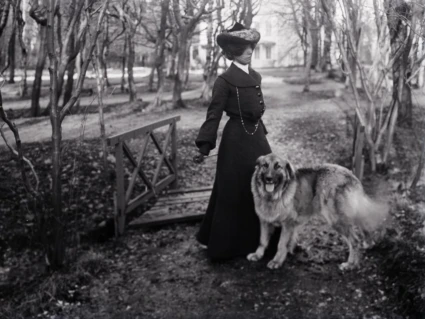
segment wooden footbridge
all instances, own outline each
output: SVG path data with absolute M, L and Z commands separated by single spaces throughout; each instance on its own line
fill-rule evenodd
M 137 226 L 166 224 L 181 221 L 196 220 L 202 218 L 204 212 L 172 213 L 174 206 L 208 200 L 211 192 L 211 187 L 207 187 L 188 189 L 179 189 L 178 169 L 177 130 L 177 123 L 181 116 L 174 116 L 119 134 L 112 136 L 107 139 L 109 146 L 114 148 L 116 163 L 116 182 L 114 204 L 115 235 L 122 235 L 130 221 L 129 215 L 135 215 L 140 221 L 132 224 Z M 353 171 L 361 180 L 363 173 L 364 159 L 362 154 L 364 141 L 364 124 L 360 122 L 359 117 L 355 115 L 354 130 L 355 135 L 352 153 L 352 165 Z M 151 199 L 155 204 L 146 212 L 140 208 Z M 145 160 L 148 153 L 155 153 L 156 160 L 150 163 Z M 154 149 L 148 152 L 149 142 Z M 158 131 L 163 131 L 161 140 Z M 156 162 L 156 166 L 151 163 Z
M 129 221 L 127 216 L 133 212 L 146 215 L 137 225 L 151 225 L 198 219 L 202 218 L 203 212 L 175 214 L 169 212 L 172 206 L 208 200 L 212 187 L 207 187 L 191 189 L 179 189 L 177 166 L 178 162 L 177 151 L 177 123 L 181 116 L 174 116 L 107 138 L 108 145 L 114 148 L 115 157 L 116 187 L 114 198 L 115 207 L 114 208 L 115 230 L 116 235 L 122 234 Z M 156 153 L 156 166 L 150 168 L 144 160 L 147 156 L 149 143 L 152 143 L 154 149 L 152 153 Z M 154 206 L 146 213 L 138 211 L 140 207 L 151 199 L 155 202 Z M 156 131 L 165 129 L 162 141 Z M 131 142 L 135 147 L 130 147 Z

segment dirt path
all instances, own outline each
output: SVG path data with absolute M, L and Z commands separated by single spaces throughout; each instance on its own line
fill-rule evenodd
M 222 263 L 211 264 L 193 238 L 199 225 L 175 225 L 159 229 L 130 231 L 121 240 L 94 247 L 86 255 L 82 267 L 90 260 L 91 267 L 96 267 L 96 279 L 88 286 L 78 286 L 82 298 L 88 301 L 82 304 L 67 304 L 63 306 L 63 315 L 67 318 L 242 318 L 397 318 L 391 313 L 392 308 L 383 290 L 379 270 L 380 258 L 367 251 L 360 269 L 342 274 L 337 267 L 347 257 L 347 249 L 338 236 L 317 220 L 307 226 L 301 238 L 299 252 L 289 258 L 281 269 L 272 272 L 266 268 L 268 258 L 257 263 L 251 263 L 243 259 Z M 332 100 L 334 90 L 340 86 L 334 83 L 312 86 L 313 92 L 301 95 L 301 87 L 288 85 L 274 79 L 263 85 L 268 107 L 264 121 L 270 133 L 268 137 L 274 151 L 290 158 L 296 166 L 325 162 L 341 162 L 350 154 L 349 139 L 345 137 L 345 116 Z M 108 117 L 108 132 L 114 132 L 155 120 L 165 114 L 116 114 Z M 183 117 L 179 125 L 180 130 L 197 129 L 205 116 L 205 108 L 168 112 L 166 116 L 179 114 Z M 74 136 L 73 130 L 65 128 L 67 138 Z M 86 131 L 87 136 L 96 135 L 94 131 Z M 208 163 L 213 171 L 215 165 Z
M 72 291 L 72 296 L 62 297 L 68 300 L 75 299 L 80 301 L 74 303 L 55 300 L 56 306 L 61 308 L 60 318 L 213 318 L 280 318 L 398 318 L 392 314 L 393 305 L 389 304 L 380 273 L 380 259 L 372 252 L 366 252 L 360 269 L 345 273 L 339 272 L 338 265 L 347 258 L 347 249 L 338 236 L 319 221 L 315 219 L 307 226 L 300 239 L 299 250 L 294 256 L 289 256 L 282 269 L 272 271 L 265 268 L 270 256 L 257 263 L 249 263 L 244 258 L 223 263 L 210 263 L 193 238 L 199 224 L 182 224 L 147 230 L 131 230 L 119 240 L 91 247 L 76 263 L 78 278 L 67 280 L 64 291 Z M 349 157 L 351 139 L 346 137 L 345 115 L 334 101 L 334 92 L 342 86 L 332 81 L 312 86 L 312 92 L 301 95 L 302 86 L 284 84 L 280 78 L 265 77 L 263 87 L 267 108 L 264 121 L 269 133 L 268 137 L 273 151 L 289 158 L 297 167 L 325 162 L 342 163 Z M 180 115 L 182 120 L 178 123 L 180 136 L 190 137 L 180 143 L 191 146 L 194 134 L 205 118 L 206 108 L 193 108 L 163 113 L 147 114 L 120 107 L 117 112 L 108 113 L 106 119 L 108 136 L 169 116 Z M 46 128 L 48 118 L 36 121 L 18 121 L 23 142 L 47 141 L 50 137 Z M 73 139 L 81 136 L 81 116 L 70 116 L 65 120 L 63 130 L 64 139 Z M 204 172 L 204 183 L 211 184 L 215 164 L 213 158 L 201 168 L 192 163 L 185 164 L 192 172 Z M 97 114 L 89 114 L 85 123 L 85 138 L 98 137 Z M 181 154 L 181 161 L 189 161 L 191 154 Z M 198 210 L 204 207 L 189 205 L 183 209 Z M 41 318 L 50 318 L 48 311 Z
M 158 113 L 146 114 L 136 107 L 131 108 L 127 105 L 123 105 L 112 112 L 105 113 L 106 134 L 108 136 L 134 128 L 138 127 L 163 117 L 163 113 Z M 62 127 L 63 140 L 75 139 L 81 137 L 83 133 L 85 138 L 94 138 L 99 136 L 99 119 L 98 114 L 94 113 L 86 114 L 68 115 L 63 122 Z M 30 118 L 18 119 L 14 121 L 18 127 L 21 139 L 24 143 L 41 142 L 51 139 L 50 121 L 49 117 L 41 117 L 36 119 Z M 128 102 L 128 95 L 114 95 L 105 98 L 105 105 L 114 105 Z M 29 101 L 14 101 L 5 106 L 6 111 L 10 109 L 29 108 Z M 188 91 L 182 93 L 183 98 L 187 100 L 198 98 L 200 94 L 200 88 Z M 97 106 L 97 96 L 80 98 L 82 107 L 92 105 Z M 153 93 L 147 93 L 140 97 L 146 102 L 151 102 L 156 95 Z M 171 93 L 164 93 L 164 101 L 171 101 L 172 96 Z M 14 137 L 9 130 L 5 129 L 6 137 L 10 140 Z M 174 112 L 170 112 L 170 116 L 182 113 L 178 111 Z M 0 147 L 4 144 L 3 140 L 0 140 Z M 188 120 L 190 122 L 190 114 Z

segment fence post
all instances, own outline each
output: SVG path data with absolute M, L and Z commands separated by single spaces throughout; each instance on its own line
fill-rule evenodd
M 124 177 L 123 154 L 123 142 L 118 142 L 115 147 L 116 169 L 117 188 L 117 192 L 115 224 L 115 229 L 119 232 L 115 235 L 117 236 L 124 234 L 125 224 L 125 192 Z
M 178 185 L 178 181 L 177 166 L 178 165 L 177 158 L 177 122 L 175 119 L 172 124 L 171 141 L 171 162 L 174 169 L 175 180 L 172 182 L 171 187 L 173 189 L 177 189 Z

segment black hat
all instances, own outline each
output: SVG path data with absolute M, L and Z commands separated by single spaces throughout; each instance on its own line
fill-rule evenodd
M 248 29 L 240 23 L 236 22 L 234 26 L 231 29 L 225 30 L 217 36 L 217 42 L 219 46 L 223 49 L 229 44 L 255 44 L 259 42 L 261 36 L 259 32 L 255 29 Z

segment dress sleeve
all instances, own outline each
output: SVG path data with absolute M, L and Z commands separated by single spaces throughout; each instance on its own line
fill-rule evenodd
M 205 155 L 208 155 L 210 151 L 216 147 L 217 132 L 219 125 L 230 91 L 230 89 L 226 81 L 220 77 L 218 77 L 214 84 L 212 92 L 212 98 L 209 106 L 207 112 L 206 120 L 202 125 L 200 129 L 197 137 L 195 143 L 201 153 Z

